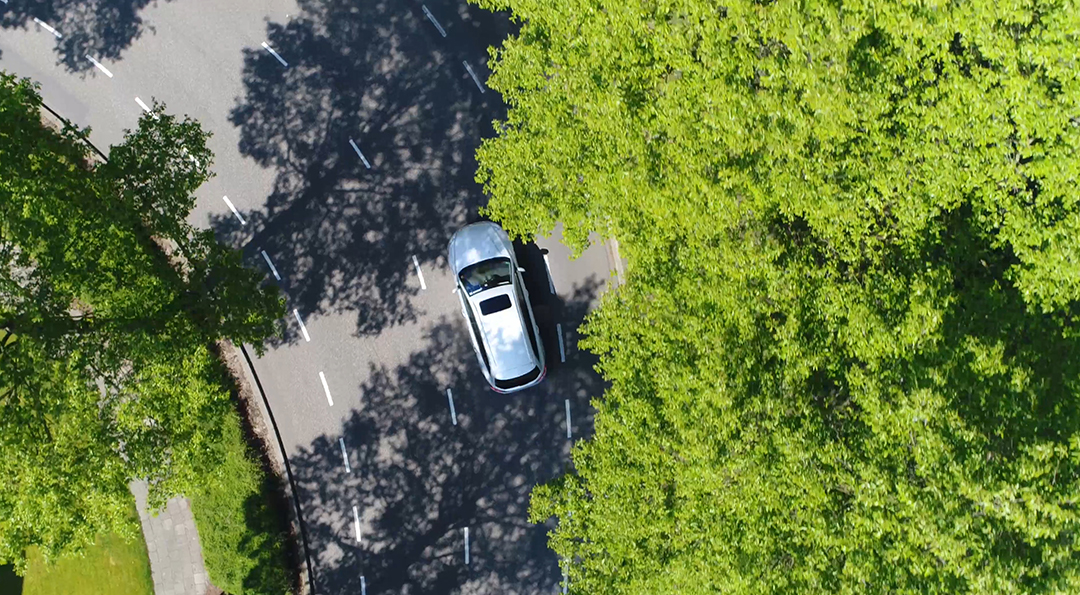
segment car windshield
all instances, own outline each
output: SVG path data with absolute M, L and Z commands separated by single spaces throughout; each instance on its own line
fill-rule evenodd
M 482 290 L 509 284 L 511 283 L 511 261 L 507 258 L 494 258 L 471 265 L 465 268 L 459 273 L 459 277 L 468 295 L 473 295 Z

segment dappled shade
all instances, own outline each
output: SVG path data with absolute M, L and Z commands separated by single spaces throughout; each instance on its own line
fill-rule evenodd
M 556 556 L 546 547 L 546 527 L 528 522 L 529 495 L 534 485 L 559 475 L 568 463 L 570 441 L 566 439 L 564 398 L 573 401 L 575 438 L 589 434 L 592 425 L 589 398 L 600 394 L 603 386 L 587 364 L 560 368 L 556 354 L 549 377 L 539 386 L 519 394 L 500 395 L 490 390 L 480 373 L 461 318 L 442 319 L 425 333 L 422 348 L 397 369 L 372 368 L 369 380 L 359 388 L 363 405 L 349 415 L 340 436 L 323 436 L 290 457 L 304 507 L 317 584 L 327 592 L 358 592 L 362 573 L 371 593 L 551 593 L 561 578 Z M 566 305 L 566 314 L 581 314 L 596 292 L 591 283 Z M 363 546 L 356 547 L 351 506 L 357 506 L 362 520 Z M 352 474 L 345 473 L 338 438 L 343 438 L 351 455 Z M 458 425 L 452 423 L 445 389 L 454 391 Z M 471 561 L 465 567 L 463 529 L 470 527 Z M 549 336 L 549 353 L 559 353 Z
M 282 289 L 307 317 L 346 312 L 355 315 L 357 335 L 375 335 L 386 327 L 416 320 L 408 259 L 415 253 L 422 263 L 442 264 L 448 239 L 481 205 L 484 197 L 474 179 L 474 150 L 504 108 L 495 93 L 480 94 L 461 63 L 467 58 L 482 75 L 480 61 L 505 27 L 505 18 L 446 2 L 428 2 L 429 9 L 448 17 L 460 10 L 478 27 L 443 40 L 416 7 L 387 3 L 303 0 L 300 13 L 286 24 L 269 24 L 267 37 L 272 48 L 288 48 L 288 69 L 259 47 L 247 51 L 243 78 L 246 91 L 230 118 L 241 130 L 240 152 L 277 171 L 274 188 L 262 209 L 242 214 L 249 224 L 242 230 L 230 214 L 211 219 L 218 236 L 243 249 L 257 263 L 263 249 L 280 265 Z M 373 168 L 368 169 L 349 143 L 352 138 Z M 294 328 L 283 341 L 297 341 Z
M 38 26 L 34 19 L 38 19 L 59 31 L 62 36 L 56 41 L 57 62 L 71 72 L 85 72 L 93 69 L 93 64 L 85 56 L 90 55 L 99 60 L 119 60 L 134 41 L 142 35 L 146 27 L 140 14 L 144 8 L 151 4 L 153 0 L 40 0 L 33 2 L 13 0 L 0 7 L 0 29 L 34 28 Z

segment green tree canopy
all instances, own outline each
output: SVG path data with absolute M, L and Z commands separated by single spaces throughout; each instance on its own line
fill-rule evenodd
M 607 298 L 588 324 L 586 346 L 601 354 L 600 370 L 612 384 L 597 406 L 595 437 L 575 446 L 571 473 L 534 491 L 533 520 L 559 517 L 550 544 L 570 565 L 571 592 L 597 594 L 826 592 L 1079 593 L 1080 353 L 1076 320 L 1080 295 L 1080 156 L 1080 7 L 1073 0 L 1019 2 L 754 2 L 742 0 L 473 0 L 484 7 L 512 10 L 522 30 L 497 50 L 490 84 L 511 106 L 506 120 L 478 152 L 480 180 L 492 196 L 488 212 L 515 234 L 529 236 L 562 220 L 579 248 L 592 230 L 620 238 L 630 260 L 629 282 Z
M 150 480 L 155 504 L 192 486 L 200 469 L 214 463 L 206 457 L 231 406 L 209 346 L 221 338 L 257 343 L 274 331 L 283 306 L 275 288 L 261 286 L 262 275 L 241 265 L 239 254 L 217 244 L 208 232 L 193 229 L 185 220 L 194 204 L 194 191 L 211 176 L 207 135 L 196 122 L 167 115 L 159 105 L 110 152 L 110 162 L 96 165 L 78 130 L 68 127 L 58 130 L 42 124 L 39 95 L 30 82 L 0 73 L 0 338 L 0 558 L 22 564 L 26 545 L 38 545 L 46 557 L 77 550 L 105 531 L 127 532 L 128 482 L 136 477 Z M 174 263 L 161 246 L 174 248 L 183 261 Z

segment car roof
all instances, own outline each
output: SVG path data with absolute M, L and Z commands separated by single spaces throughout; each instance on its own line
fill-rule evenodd
M 507 234 L 501 227 L 494 223 L 485 221 L 471 224 L 460 229 L 452 237 L 449 243 L 449 263 L 455 275 L 467 266 L 490 259 L 501 257 L 512 258 L 511 246 Z
M 490 370 L 493 377 L 500 380 L 506 380 L 518 377 L 534 369 L 537 365 L 529 346 L 519 304 L 512 285 L 506 285 L 479 292 L 469 298 L 487 351 L 489 355 Z M 512 307 L 486 315 L 480 313 L 479 302 L 503 295 L 509 297 Z

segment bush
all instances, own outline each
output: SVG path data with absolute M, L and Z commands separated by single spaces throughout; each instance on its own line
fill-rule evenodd
M 205 563 L 211 582 L 232 595 L 260 594 L 276 595 L 291 592 L 285 552 L 285 533 L 280 521 L 281 516 L 272 508 L 274 490 L 272 480 L 259 465 L 257 455 L 249 447 L 243 437 L 240 418 L 234 411 L 223 420 L 221 438 L 214 446 L 210 459 L 219 462 L 205 477 L 204 483 L 191 497 L 192 509 L 198 529 Z

